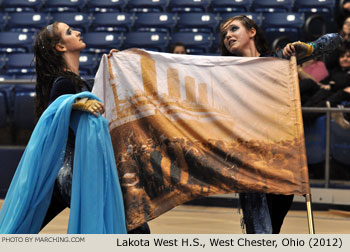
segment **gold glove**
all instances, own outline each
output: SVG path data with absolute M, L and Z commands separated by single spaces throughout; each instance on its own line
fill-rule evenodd
M 299 41 L 295 42 L 293 42 L 292 45 L 294 46 L 296 54 L 297 59 L 299 59 L 310 56 L 313 53 L 314 49 L 312 45 L 310 44 L 309 44 Z
M 85 111 L 90 113 L 96 116 L 98 116 L 98 112 L 99 114 L 103 114 L 104 112 L 104 105 L 100 102 L 94 99 L 90 100 L 87 98 L 81 98 L 83 99 L 76 100 L 76 102 L 72 105 L 72 109 L 77 110 Z

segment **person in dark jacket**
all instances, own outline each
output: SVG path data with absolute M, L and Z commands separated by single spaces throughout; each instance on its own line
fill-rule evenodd
M 338 50 L 338 56 L 339 54 L 337 65 L 330 72 L 330 76 L 318 83 L 309 79 L 303 80 L 300 82 L 301 90 L 301 97 L 305 96 L 302 105 L 306 107 L 327 107 L 329 103 L 330 107 L 336 107 L 344 102 L 350 102 L 350 43 L 344 43 Z M 304 113 L 303 116 L 305 124 L 312 123 L 315 119 L 324 114 L 320 113 Z

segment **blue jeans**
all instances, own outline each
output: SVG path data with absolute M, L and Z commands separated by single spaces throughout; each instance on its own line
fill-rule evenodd
M 273 229 L 272 226 L 270 214 L 267 199 L 265 193 L 259 193 L 239 193 L 239 197 L 241 206 L 243 211 L 243 218 L 246 229 L 246 234 L 272 234 Z

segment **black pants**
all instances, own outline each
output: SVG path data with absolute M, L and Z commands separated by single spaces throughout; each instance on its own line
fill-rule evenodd
M 279 234 L 282 225 L 285 217 L 287 214 L 290 208 L 293 201 L 294 195 L 284 195 L 270 194 L 266 194 L 267 201 L 269 209 L 271 219 L 272 227 L 272 233 L 275 234 Z
M 52 198 L 42 225 L 41 228 L 42 229 L 54 218 L 65 209 L 70 206 L 70 200 L 72 180 L 73 165 L 73 161 L 75 145 L 75 137 L 72 129 L 69 129 L 68 141 L 67 142 L 63 164 L 63 168 L 60 169 L 67 169 L 63 173 L 64 175 L 60 176 L 60 171 L 55 181 Z M 128 233 L 133 234 L 149 234 L 150 232 L 149 225 L 146 223 L 141 226 L 135 229 L 128 231 Z
M 65 209 L 69 207 L 61 195 L 56 182 L 55 181 L 55 185 L 51 201 L 47 212 L 40 230 L 41 230 L 54 218 Z M 128 231 L 128 234 L 150 234 L 150 229 L 147 223 L 144 223 L 144 224 L 135 229 Z
M 284 195 L 270 194 L 260 193 L 254 192 L 256 193 L 240 193 L 239 196 L 240 203 L 243 211 L 243 218 L 246 229 L 247 234 L 277 234 L 279 233 L 285 217 L 291 206 L 293 199 L 294 195 Z

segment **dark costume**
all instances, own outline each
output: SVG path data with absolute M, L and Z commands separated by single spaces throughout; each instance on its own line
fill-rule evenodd
M 72 173 L 73 165 L 74 149 L 75 137 L 72 129 L 69 129 L 67 142 L 65 155 L 63 164 L 56 179 L 53 193 L 51 201 L 48 210 L 41 228 L 43 228 L 56 216 L 67 207 L 70 207 L 70 202 L 72 182 Z M 50 95 L 49 104 L 50 104 L 60 96 L 66 94 L 75 94 L 84 91 L 91 91 L 92 89 L 88 82 L 84 82 L 85 86 L 83 87 L 76 87 L 70 79 L 63 77 L 58 77 L 53 83 Z

